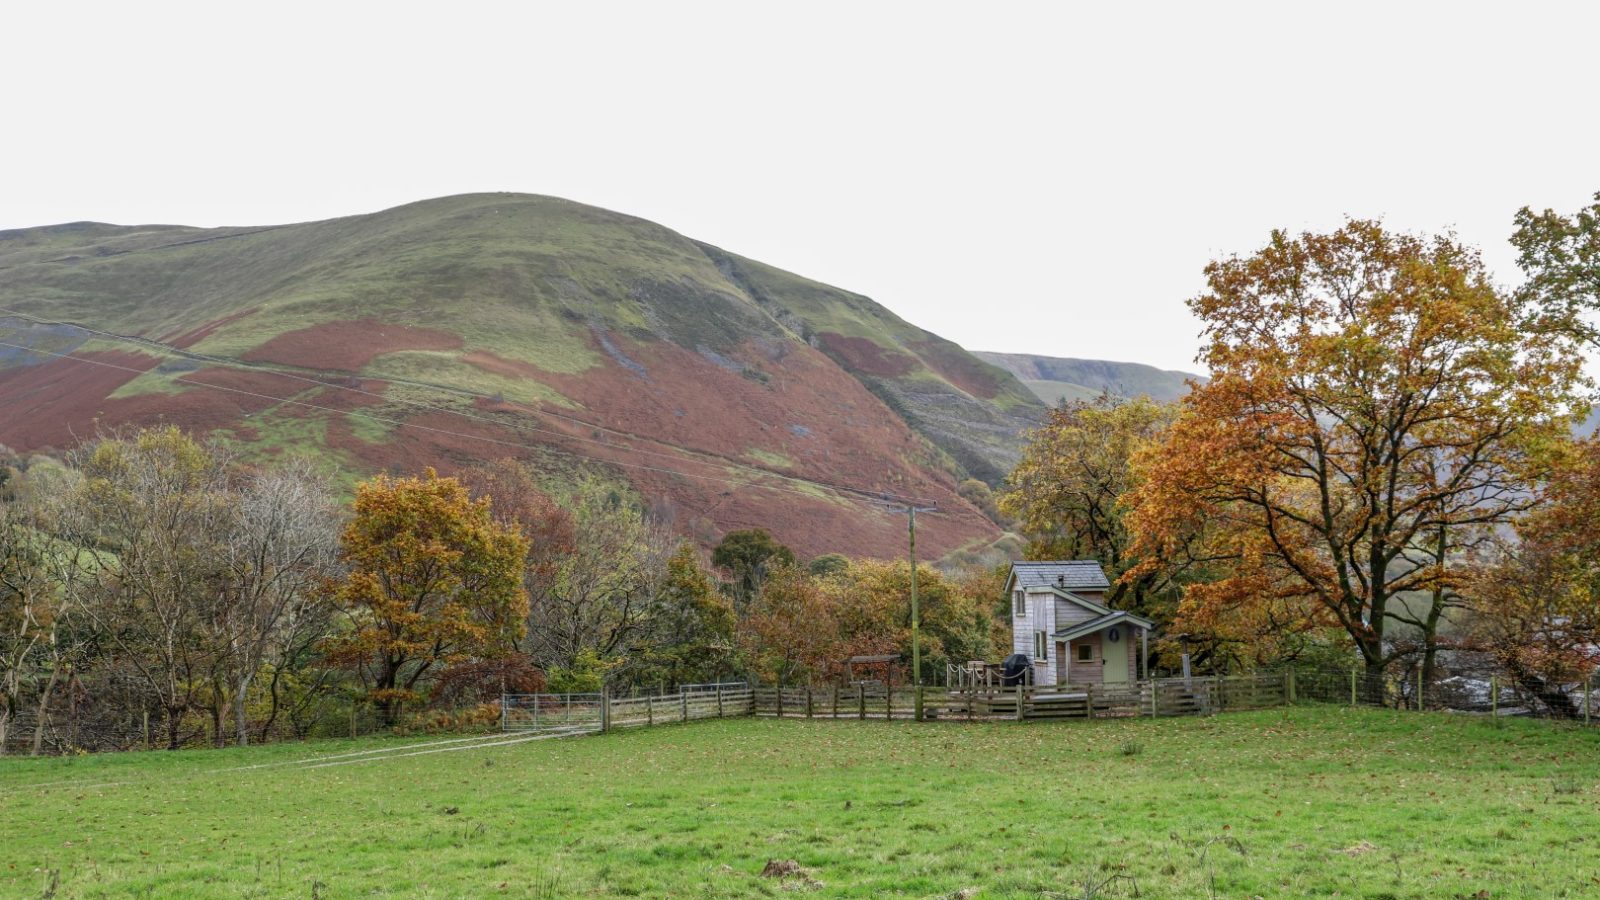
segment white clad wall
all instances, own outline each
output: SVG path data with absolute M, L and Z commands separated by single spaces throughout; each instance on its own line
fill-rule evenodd
M 1029 592 L 1026 596 L 1024 615 L 1016 616 L 1014 596 L 1012 600 L 1013 652 L 1026 655 L 1034 664 L 1035 684 L 1054 684 L 1054 647 L 1048 636 L 1057 630 L 1057 611 L 1053 594 L 1048 591 L 1038 592 Z M 1042 630 L 1046 635 L 1047 657 L 1038 657 L 1035 651 L 1034 634 Z

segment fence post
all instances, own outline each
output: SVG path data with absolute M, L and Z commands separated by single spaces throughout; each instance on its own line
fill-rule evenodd
M 886 720 L 892 721 L 892 685 L 887 682 L 885 683 L 886 701 Z
M 1295 705 L 1297 701 L 1296 682 L 1296 672 L 1295 668 L 1291 667 L 1288 672 L 1287 689 L 1287 701 L 1290 706 Z
M 535 693 L 533 696 L 533 723 L 536 730 L 539 726 L 539 719 L 540 705 L 539 694 Z
M 149 715 L 148 709 L 143 711 L 142 723 L 142 731 L 144 744 L 146 750 L 150 750 Z
M 357 717 L 358 701 L 352 700 L 350 723 L 350 733 L 351 739 L 357 738 Z
M 1422 711 L 1425 709 L 1423 696 L 1424 686 L 1423 678 L 1424 674 L 1422 668 L 1419 666 L 1417 674 L 1417 710 Z
M 1357 676 L 1355 668 L 1352 668 L 1350 672 L 1350 688 L 1351 706 L 1354 707 L 1357 705 Z
M 1093 683 L 1086 686 L 1086 699 L 1085 697 L 1086 718 L 1090 719 L 1094 718 L 1093 690 Z
M 1491 675 L 1490 684 L 1491 716 L 1496 722 L 1498 715 L 1498 684 L 1496 675 Z
M 781 680 L 777 688 L 777 717 L 781 719 L 784 715 L 784 689 Z
M 1151 693 L 1152 697 L 1151 714 L 1152 718 L 1157 717 L 1158 701 L 1157 703 L 1158 682 L 1153 677 L 1150 681 Z
M 809 719 L 813 717 L 813 692 L 811 687 L 808 683 L 806 690 L 806 718 Z
M 503 733 L 509 730 L 508 721 L 509 717 L 508 712 L 508 695 L 502 691 L 501 702 L 501 729 Z
M 1584 683 L 1584 721 L 1587 726 L 1590 722 L 1590 709 L 1591 703 L 1590 699 L 1593 685 L 1593 672 L 1586 679 Z
M 681 722 L 688 722 L 688 699 L 687 694 L 680 685 L 681 715 Z
M 839 712 L 839 685 L 836 683 L 832 685 L 832 696 L 831 717 L 837 720 Z
M 1025 695 L 1026 689 L 1024 685 L 1019 684 L 1016 689 L 1016 719 L 1019 723 L 1024 720 Z
M 722 690 L 719 683 L 715 688 L 717 711 L 718 718 L 724 717 Z
M 859 681 L 857 685 L 858 703 L 858 709 L 859 719 L 864 720 L 866 715 L 866 711 L 864 693 L 864 687 Z
M 647 727 L 654 725 L 653 717 L 654 695 L 646 695 L 647 705 Z
M 606 732 L 610 730 L 611 709 L 611 699 L 608 687 L 603 687 L 601 695 L 601 708 L 600 729 L 602 733 Z

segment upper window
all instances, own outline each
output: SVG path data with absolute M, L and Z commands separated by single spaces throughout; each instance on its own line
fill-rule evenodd
M 1020 617 L 1026 614 L 1026 596 L 1023 590 L 1019 589 L 1014 591 L 1013 598 L 1015 616 Z
M 1041 630 L 1035 632 L 1035 638 L 1034 655 L 1037 660 L 1044 660 L 1048 659 L 1048 636 L 1046 632 Z
M 1079 661 L 1088 662 L 1093 660 L 1093 645 L 1085 643 L 1078 645 L 1078 652 L 1077 657 Z

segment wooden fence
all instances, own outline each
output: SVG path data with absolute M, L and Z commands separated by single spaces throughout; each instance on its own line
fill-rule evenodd
M 1157 679 L 1122 685 L 1080 685 L 1008 687 L 977 685 L 920 688 L 922 715 L 927 720 L 1031 720 L 1147 716 L 1202 715 L 1231 710 L 1262 709 L 1294 702 L 1294 675 L 1286 672 L 1256 675 Z M 915 718 L 919 688 L 910 687 L 857 686 L 754 688 L 751 714 L 763 717 L 890 720 Z
M 754 692 L 747 686 L 719 686 L 707 688 L 684 688 L 675 693 L 633 697 L 613 696 L 607 693 L 569 694 L 505 694 L 501 700 L 501 726 L 503 731 L 531 731 L 573 733 L 596 732 L 619 728 L 644 727 L 712 718 L 750 716 L 754 710 Z

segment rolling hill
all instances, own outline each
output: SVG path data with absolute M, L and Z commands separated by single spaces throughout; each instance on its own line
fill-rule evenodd
M 973 355 L 1014 375 L 1045 404 L 1091 400 L 1103 394 L 1127 398 L 1145 395 L 1162 402 L 1174 401 L 1188 392 L 1186 382 L 1191 379 L 1205 380 L 1203 376 L 1185 372 L 1160 369 L 1144 364 L 1021 354 L 980 352 Z
M 749 260 L 640 219 L 551 197 L 481 193 L 430 200 L 368 215 L 281 226 L 206 228 L 78 223 L 0 232 L 0 442 L 22 452 L 64 448 L 99 429 L 166 421 L 232 441 L 248 459 L 309 450 L 346 481 L 377 470 L 453 469 L 507 454 L 534 460 L 554 484 L 596 470 L 624 479 L 684 533 L 709 542 L 728 529 L 762 525 L 806 555 L 836 550 L 883 557 L 904 552 L 904 522 L 862 497 L 884 490 L 938 501 L 942 511 L 919 529 L 933 554 L 981 546 L 999 536 L 998 528 L 954 492 L 965 476 L 996 482 L 1018 457 L 1021 433 L 1041 416 L 1044 406 L 1013 374 L 899 318 L 869 299 Z

